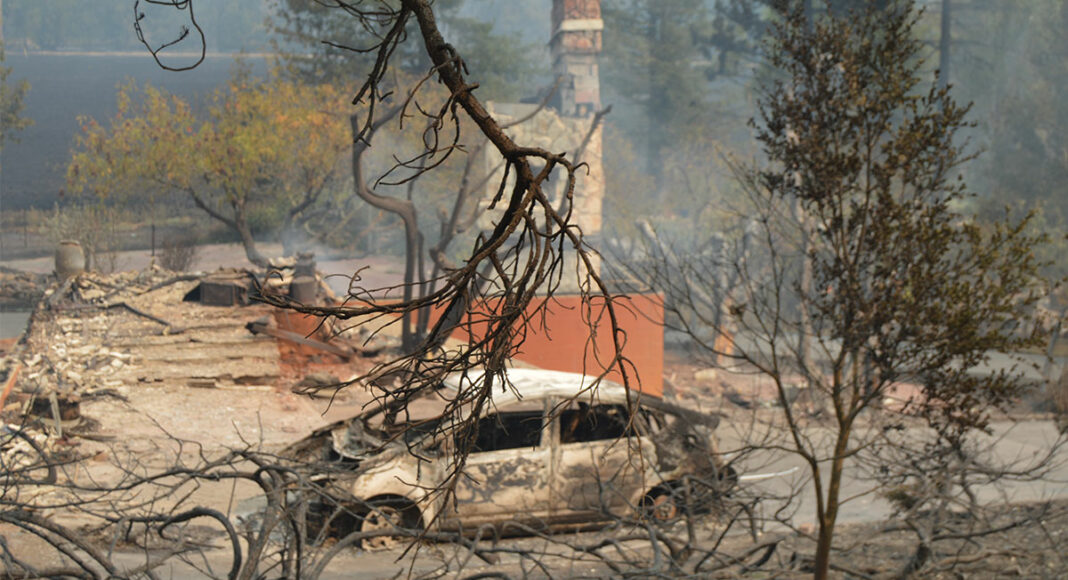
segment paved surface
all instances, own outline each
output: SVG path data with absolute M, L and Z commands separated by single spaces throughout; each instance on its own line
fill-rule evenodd
M 751 464 L 754 472 L 773 473 L 796 470 L 787 475 L 747 484 L 753 494 L 770 497 L 783 497 L 795 495 L 793 518 L 797 525 L 812 524 L 816 521 L 816 506 L 807 464 L 798 456 L 780 452 L 760 451 L 753 454 Z M 1019 469 L 1041 460 L 1058 441 L 1058 431 L 1051 420 L 1031 420 L 1018 422 L 998 422 L 993 425 L 993 435 L 982 438 L 982 443 L 989 451 L 994 462 Z M 1009 482 L 996 486 L 991 485 L 979 487 L 979 499 L 985 502 L 1022 502 L 1068 498 L 1068 449 L 1063 449 L 1051 463 L 1049 472 L 1042 480 Z M 892 515 L 891 505 L 880 495 L 880 491 L 873 482 L 867 480 L 861 470 L 854 466 L 847 468 L 840 497 L 849 498 L 843 506 L 839 518 L 839 523 L 879 521 Z M 825 431 L 814 436 L 829 437 L 830 433 Z M 828 468 L 828 463 L 823 463 L 821 467 Z M 736 436 L 733 444 L 739 444 Z

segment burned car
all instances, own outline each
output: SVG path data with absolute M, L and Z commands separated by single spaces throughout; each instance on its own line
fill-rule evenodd
M 455 419 L 435 414 L 461 386 L 459 377 L 447 380 L 438 392 L 400 408 L 379 407 L 320 429 L 288 449 L 286 455 L 314 468 L 312 500 L 306 501 L 308 527 L 312 536 L 404 528 L 468 533 L 488 524 L 505 533 L 534 528 L 585 525 L 620 518 L 649 517 L 669 521 L 685 512 L 711 510 L 737 479 L 717 449 L 713 433 L 719 417 L 685 409 L 603 380 L 592 390 L 593 378 L 578 374 L 539 370 L 511 369 L 506 373 L 510 389 L 496 389 L 487 411 L 458 430 L 442 423 Z M 449 477 L 457 447 L 469 450 L 463 474 L 454 479 L 453 496 L 436 492 Z

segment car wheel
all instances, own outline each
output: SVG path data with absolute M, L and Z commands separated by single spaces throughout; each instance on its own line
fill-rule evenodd
M 418 508 L 409 502 L 396 499 L 382 499 L 369 502 L 370 509 L 362 518 L 359 531 L 363 533 L 393 531 L 400 529 L 419 529 L 421 520 Z M 394 535 L 381 535 L 363 539 L 362 544 L 365 549 L 374 550 L 389 549 L 398 546 L 401 542 L 401 537 Z
M 306 539 L 313 544 L 318 544 L 331 538 L 335 541 L 357 531 L 357 527 L 361 521 L 354 506 L 350 505 L 339 505 L 335 503 L 315 502 L 309 504 L 305 517 Z
M 644 512 L 646 517 L 650 518 L 656 522 L 665 524 L 674 522 L 680 517 L 683 511 L 678 494 L 678 489 L 671 487 L 656 488 L 648 494 L 647 494 L 643 502 Z

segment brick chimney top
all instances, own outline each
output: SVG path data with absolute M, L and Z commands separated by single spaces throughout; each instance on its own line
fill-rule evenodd
M 599 76 L 597 56 L 601 52 L 603 23 L 601 16 L 600 0 L 554 0 L 552 10 L 552 37 L 550 43 L 554 74 L 562 79 L 554 103 L 561 114 L 569 116 L 587 116 L 600 109 Z
M 561 28 L 561 24 L 566 20 L 601 20 L 601 14 L 600 0 L 554 0 L 552 8 L 552 28 L 554 36 Z

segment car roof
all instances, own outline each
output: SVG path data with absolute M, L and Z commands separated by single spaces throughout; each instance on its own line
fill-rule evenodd
M 700 424 L 715 429 L 720 421 L 720 415 L 686 408 L 640 392 L 628 389 L 615 382 L 579 373 L 523 368 L 509 368 L 504 373 L 513 388 L 503 389 L 495 385 L 492 400 L 493 405 L 501 407 L 553 398 L 563 401 L 572 400 L 594 404 L 637 404 L 681 417 L 692 424 Z M 457 390 L 465 376 L 458 373 L 445 378 L 444 387 Z M 466 374 L 466 380 L 470 382 L 479 381 L 484 373 L 475 372 Z
M 681 407 L 658 398 L 627 389 L 615 382 L 579 373 L 533 369 L 510 368 L 504 372 L 511 386 L 503 389 L 495 384 L 490 407 L 522 407 L 547 399 L 556 399 L 560 402 L 572 400 L 594 404 L 613 404 L 630 405 L 638 403 L 648 408 L 677 415 L 691 424 L 699 424 L 715 429 L 721 420 L 718 413 L 705 413 Z M 342 427 L 361 417 L 366 417 L 383 411 L 380 406 L 345 419 L 339 420 L 314 430 L 312 434 L 287 448 L 294 449 L 304 442 Z M 456 373 L 447 377 L 441 385 L 442 389 L 455 393 L 461 387 L 461 380 L 471 383 L 481 380 L 483 371 L 464 373 Z M 436 390 L 425 397 L 442 397 L 442 390 Z
M 623 404 L 650 397 L 635 391 L 629 391 L 624 387 L 612 381 L 578 373 L 537 369 L 510 368 L 505 371 L 505 376 L 510 387 L 505 389 L 495 384 L 491 402 L 496 406 L 507 406 L 521 401 L 528 402 L 551 398 L 564 399 L 572 399 L 602 404 Z M 447 388 L 460 390 L 463 382 L 468 386 L 482 380 L 484 373 L 480 371 L 465 374 L 457 373 L 446 378 L 444 383 Z

